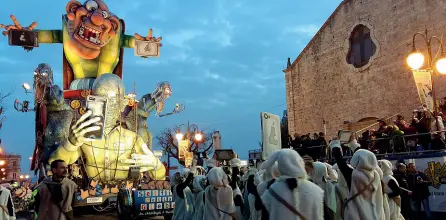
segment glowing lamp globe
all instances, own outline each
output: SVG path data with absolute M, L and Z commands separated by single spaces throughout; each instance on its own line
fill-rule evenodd
M 194 136 L 194 139 L 197 141 L 201 141 L 203 137 L 204 136 L 200 133 L 196 133 Z
M 423 54 L 418 52 L 413 52 L 415 53 L 412 53 L 408 56 L 407 61 L 408 66 L 412 68 L 413 69 L 419 69 L 423 66 L 424 62 L 424 58 Z
M 176 136 L 177 141 L 178 140 L 182 140 L 184 137 L 185 136 L 181 133 L 177 133 Z
M 442 74 L 446 74 L 446 58 L 441 58 L 443 59 L 438 60 L 436 64 L 436 68 L 438 72 Z

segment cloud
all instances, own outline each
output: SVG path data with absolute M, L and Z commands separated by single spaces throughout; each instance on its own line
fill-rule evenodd
M 5 57 L 0 57 L 0 63 L 12 64 L 16 64 L 20 62 L 19 61 Z
M 164 59 L 154 58 L 151 58 L 147 59 L 140 59 L 135 61 L 135 64 L 143 66 L 153 66 L 157 65 L 166 64 L 167 62 L 168 61 Z
M 319 27 L 313 24 L 309 24 L 307 25 L 301 25 L 293 27 L 288 27 L 284 29 L 284 34 L 305 34 L 309 37 L 310 37 L 314 36 L 319 29 Z
M 212 99 L 210 99 L 209 102 L 211 104 L 219 106 L 224 106 L 228 103 L 220 99 L 214 98 Z
M 216 73 L 210 72 L 209 70 L 205 70 L 205 72 L 204 77 L 210 79 L 217 80 L 223 82 L 227 82 L 227 79 L 223 77 Z
M 191 40 L 192 41 L 198 37 L 204 35 L 204 32 L 200 30 L 196 30 L 190 29 L 188 30 L 181 30 L 175 33 L 173 33 L 166 35 L 165 39 L 166 45 L 169 44 L 180 48 L 187 49 L 191 49 L 190 44 Z

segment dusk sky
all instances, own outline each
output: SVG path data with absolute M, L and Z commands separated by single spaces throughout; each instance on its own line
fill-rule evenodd
M 112 13 L 125 20 L 127 34 L 138 33 L 146 37 L 149 28 L 153 28 L 153 35 L 163 37 L 163 45 L 160 58 L 143 59 L 135 56 L 133 49 L 126 49 L 124 60 L 124 81 L 128 92 L 132 92 L 135 80 L 137 94 L 142 95 L 153 91 L 158 82 L 170 81 L 173 92 L 171 97 L 165 104 L 165 112 L 171 111 L 177 102 L 186 105 L 186 110 L 179 114 L 167 117 L 159 118 L 153 115 L 148 119 L 149 127 L 155 137 L 161 130 L 190 121 L 207 132 L 218 130 L 222 136 L 223 148 L 234 148 L 243 160 L 248 157 L 248 150 L 259 148 L 258 143 L 261 139 L 260 112 L 264 111 L 273 113 L 281 116 L 286 108 L 285 83 L 283 70 L 286 66 L 288 56 L 293 61 L 341 1 L 337 0 L 300 1 L 296 0 L 257 1 L 253 0 L 160 0 L 156 1 L 138 0 L 127 1 L 117 0 L 107 0 L 108 6 Z M 62 44 L 42 44 L 29 53 L 20 48 L 8 46 L 8 38 L 0 35 L 0 91 L 5 92 L 15 89 L 13 94 L 3 104 L 6 108 L 5 116 L 7 117 L 0 132 L 3 148 L 8 152 L 22 155 L 22 172 L 27 172 L 29 168 L 29 160 L 34 148 L 34 114 L 16 112 L 12 106 L 15 99 L 32 101 L 33 94 L 26 95 L 21 87 L 24 82 L 32 83 L 33 72 L 39 63 L 48 63 L 53 67 L 55 84 L 62 85 Z M 45 1 L 26 0 L 22 1 L 5 1 L 0 9 L 0 23 L 8 25 L 12 23 L 8 15 L 14 14 L 23 27 L 34 21 L 38 22 L 37 29 L 61 29 L 61 17 L 65 12 L 66 1 Z M 156 138 L 152 143 L 157 146 Z

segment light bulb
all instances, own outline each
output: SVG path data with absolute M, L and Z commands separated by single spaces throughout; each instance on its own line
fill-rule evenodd
M 446 58 L 442 58 L 436 62 L 436 68 L 438 72 L 442 74 L 446 74 Z
M 194 137 L 195 140 L 197 141 L 201 141 L 203 137 L 201 133 L 196 133 Z
M 411 53 L 407 58 L 407 63 L 409 67 L 416 70 L 422 67 L 424 63 L 424 56 L 423 54 L 418 52 L 413 52 L 415 53 Z
M 182 140 L 184 137 L 185 136 L 181 133 L 177 133 L 176 136 L 177 141 L 178 140 Z

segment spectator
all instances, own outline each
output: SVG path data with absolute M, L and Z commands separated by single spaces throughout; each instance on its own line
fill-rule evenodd
M 405 151 L 404 134 L 404 133 L 399 127 L 395 125 L 396 126 L 390 127 L 392 129 L 391 134 L 392 141 L 393 143 L 393 147 L 395 152 L 403 152 Z
M 386 154 L 389 148 L 389 144 L 388 133 L 387 123 L 384 120 L 380 119 L 382 120 L 378 120 L 379 125 L 379 129 L 374 133 L 375 137 L 379 140 L 376 140 L 375 146 L 380 154 Z
M 399 163 L 396 165 L 397 169 L 394 173 L 394 178 L 396 179 L 401 190 L 401 213 L 405 219 L 409 219 L 411 214 L 410 215 L 411 210 L 410 201 L 410 196 L 412 195 L 412 191 L 408 190 L 410 189 L 409 184 L 407 178 L 406 169 L 406 165 L 402 163 Z
M 441 137 L 440 134 L 436 133 L 433 135 L 433 139 L 431 143 L 431 149 L 434 150 L 444 150 L 446 146 L 444 141 Z
M 429 203 L 429 199 L 430 193 L 428 187 L 430 184 L 423 172 L 417 171 L 414 163 L 409 163 L 408 168 L 408 181 L 410 189 L 413 191 L 412 198 L 414 203 L 415 213 L 415 218 L 420 219 L 425 219 L 427 218 L 421 218 L 421 205 L 423 205 L 424 210 L 426 214 L 428 220 L 432 219 Z
M 320 132 L 318 138 L 320 146 L 321 146 L 320 151 L 320 156 L 318 157 L 322 158 L 326 158 L 327 156 L 327 142 L 325 138 L 325 134 L 322 132 Z

